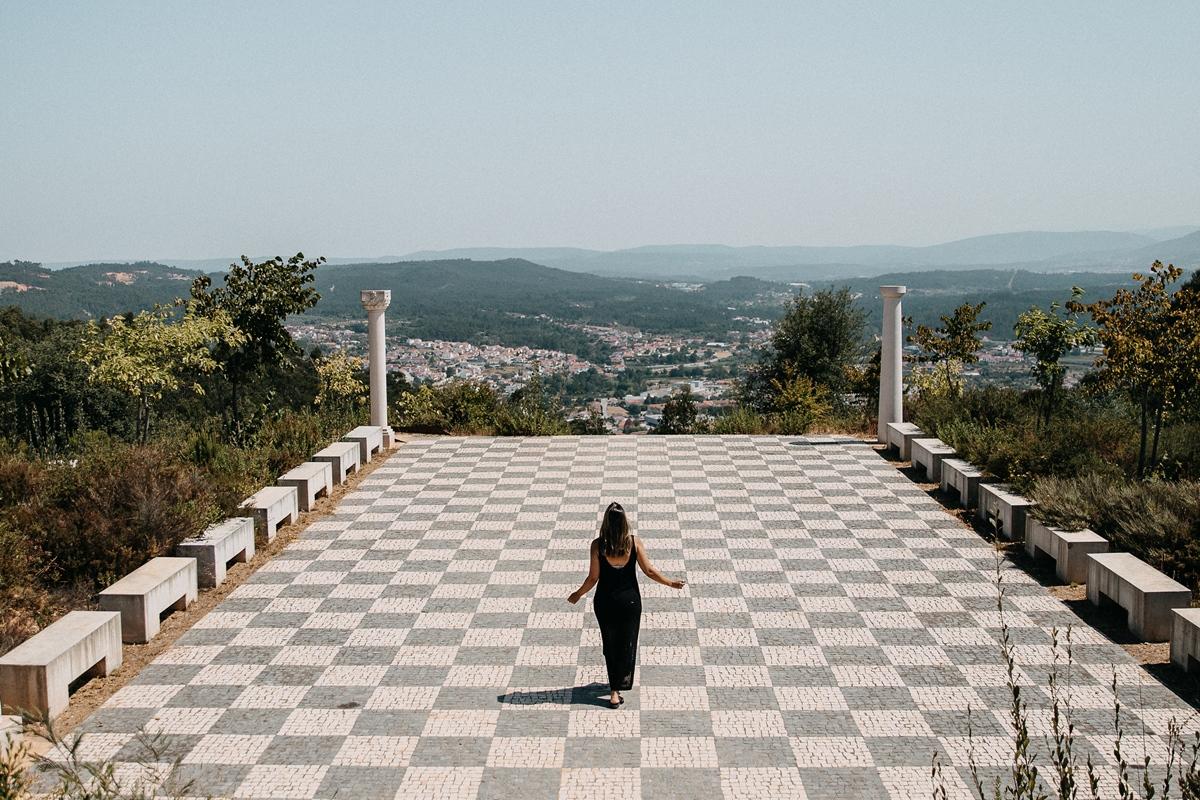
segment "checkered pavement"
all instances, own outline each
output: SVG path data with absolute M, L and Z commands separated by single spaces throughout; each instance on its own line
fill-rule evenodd
M 313 524 L 86 721 L 81 752 L 144 779 L 146 751 L 136 732 L 156 734 L 158 762 L 182 758 L 177 780 L 194 782 L 196 796 L 252 798 L 579 797 L 875 798 L 930 797 L 929 759 L 940 751 L 951 797 L 967 787 L 968 706 L 977 760 L 987 776 L 1011 761 L 1008 708 L 993 580 L 998 569 L 993 551 L 867 445 L 856 440 L 784 437 L 560 437 L 535 439 L 435 438 L 407 442 L 341 502 L 333 515 Z M 1157 761 L 1169 718 L 1187 718 L 1192 710 L 1020 571 L 1001 563 L 1012 640 L 1038 746 L 1049 729 L 1045 675 L 1054 659 L 1050 629 L 1075 624 L 1072 685 L 1079 750 L 1111 772 L 1112 676 L 1116 669 L 1128 724 L 1150 735 L 1126 739 L 1131 763 L 1145 747 Z M 644 605 L 637 684 L 620 710 L 608 709 L 600 638 L 589 600 L 572 607 L 564 599 L 582 581 L 601 510 L 611 499 L 623 502 L 651 558 L 666 573 L 689 581 L 682 593 L 642 580 Z

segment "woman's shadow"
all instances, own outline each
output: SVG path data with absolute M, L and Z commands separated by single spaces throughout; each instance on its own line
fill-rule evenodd
M 499 695 L 497 699 L 501 704 L 519 706 L 552 706 L 579 705 L 609 708 L 609 688 L 607 684 L 595 682 L 586 685 L 553 689 L 515 691 Z

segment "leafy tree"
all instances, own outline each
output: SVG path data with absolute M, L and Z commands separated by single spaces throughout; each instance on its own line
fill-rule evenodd
M 130 405 L 129 398 L 114 390 L 91 383 L 88 379 L 89 368 L 78 357 L 86 327 L 82 323 L 31 318 L 14 306 L 0 310 L 0 334 L 4 337 L 11 357 L 23 366 L 13 380 L 0 383 L 0 435 L 22 440 L 33 450 L 43 453 L 59 451 L 67 447 L 74 435 L 89 426 L 124 434 Z
M 814 424 L 828 416 L 833 409 L 828 388 L 816 383 L 809 377 L 789 372 L 781 379 L 773 379 L 773 387 L 775 399 L 774 412 L 770 418 L 779 433 L 790 435 L 798 435 L 808 432 Z
M 201 276 L 192 283 L 191 294 L 201 312 L 213 317 L 222 311 L 245 336 L 236 344 L 221 342 L 216 349 L 215 358 L 223 367 L 230 389 L 227 405 L 228 420 L 236 438 L 241 436 L 243 424 L 241 400 L 246 382 L 262 368 L 281 364 L 285 356 L 296 352 L 296 346 L 283 324 L 290 315 L 303 313 L 316 305 L 320 297 L 313 285 L 315 269 L 326 259 L 307 260 L 301 252 L 286 260 L 278 257 L 256 264 L 243 255 L 240 263 L 232 264 L 223 285 L 214 287 L 209 276 Z
M 775 407 L 775 397 L 778 385 L 798 377 L 807 378 L 813 385 L 825 387 L 836 403 L 848 387 L 848 369 L 860 359 L 864 344 L 865 312 L 856 306 L 849 290 L 844 288 L 797 295 L 788 302 L 784 315 L 775 323 L 770 346 L 760 356 L 758 362 L 748 369 L 739 391 L 741 402 L 761 413 L 770 413 Z
M 1165 417 L 1178 408 L 1200 380 L 1200 293 L 1191 288 L 1181 290 L 1173 296 L 1170 287 L 1182 276 L 1182 269 L 1156 261 L 1147 274 L 1136 273 L 1132 276 L 1139 285 L 1134 289 L 1120 288 L 1112 298 L 1084 306 L 1076 302 L 1069 305 L 1075 311 L 1088 310 L 1099 327 L 1098 337 L 1104 349 L 1096 379 L 1101 386 L 1124 393 L 1138 409 L 1139 427 L 1139 445 L 1137 475 L 1140 479 L 1157 463 L 1160 436 Z
M 940 315 L 942 326 L 935 328 L 920 324 L 909 340 L 923 350 L 920 360 L 935 365 L 941 365 L 949 393 L 958 394 L 961 390 L 961 382 L 955 375 L 954 364 L 961 366 L 978 362 L 978 352 L 982 344 L 979 334 L 992 328 L 991 321 L 978 322 L 978 316 L 987 303 L 982 302 L 975 304 L 965 303 L 957 307 L 951 316 Z
M 865 363 L 847 368 L 848 388 L 861 405 L 864 419 L 864 424 L 869 425 L 873 423 L 877 410 L 880 387 L 881 355 L 881 344 L 877 343 L 872 349 L 871 354 Z
M 364 365 L 363 359 L 348 354 L 343 351 L 336 352 L 316 359 L 315 367 L 319 382 L 319 388 L 314 401 L 317 406 L 342 410 L 354 407 L 362 403 L 368 392 L 367 386 L 362 380 L 361 375 Z
M 1049 425 L 1067 369 L 1060 362 L 1062 356 L 1075 349 L 1096 343 L 1095 329 L 1084 326 L 1077 320 L 1078 300 L 1082 295 L 1083 289 L 1074 286 L 1066 315 L 1058 314 L 1060 304 L 1052 303 L 1048 311 L 1037 307 L 1032 307 L 1020 315 L 1014 328 L 1016 349 L 1034 358 L 1033 375 L 1041 393 L 1037 425 Z
M 91 368 L 89 379 L 95 383 L 112 388 L 134 398 L 136 405 L 135 435 L 142 444 L 147 440 L 153 411 L 165 393 L 181 388 L 188 372 L 209 373 L 220 368 L 212 353 L 215 346 L 239 347 L 246 337 L 234 327 L 223 310 L 201 316 L 190 303 L 180 319 L 176 319 L 172 308 L 160 306 L 152 311 L 143 311 L 132 317 L 115 317 L 103 324 L 89 323 L 80 354 L 81 360 Z M 203 389 L 198 382 L 192 382 L 191 391 L 202 395 Z
M 586 417 L 575 419 L 570 422 L 570 431 L 572 435 L 585 435 L 589 436 L 600 435 L 608 435 L 608 430 L 604 418 L 597 412 L 593 408 Z
M 691 434 L 697 432 L 698 420 L 698 413 L 695 399 L 689 384 L 684 384 L 664 405 L 661 422 L 656 431 L 660 434 Z
M 3 336 L 0 336 L 0 385 L 9 384 L 29 375 L 31 371 L 21 353 L 7 343 Z
M 494 389 L 485 383 L 473 381 L 454 381 L 436 387 L 426 384 L 400 392 L 392 404 L 393 425 L 402 430 L 431 433 L 476 434 L 495 434 L 501 401 Z
M 557 435 L 569 432 L 569 427 L 564 419 L 562 409 L 555 397 L 544 391 L 540 371 L 535 368 L 528 382 L 510 396 L 502 412 L 498 416 L 497 432 L 501 435 L 518 436 L 536 436 Z

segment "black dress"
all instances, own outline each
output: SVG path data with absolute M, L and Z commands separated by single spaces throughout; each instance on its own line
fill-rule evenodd
M 621 567 L 615 567 L 609 562 L 601 547 L 598 587 L 594 599 L 594 609 L 599 625 L 611 690 L 630 690 L 633 685 L 641 611 L 641 598 L 636 575 L 637 543 L 634 538 L 627 563 Z

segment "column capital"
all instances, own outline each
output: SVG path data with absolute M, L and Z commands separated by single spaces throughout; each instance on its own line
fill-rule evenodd
M 367 311 L 383 311 L 389 306 L 391 298 L 391 294 L 390 290 L 362 290 L 360 294 L 360 299 L 363 306 Z
M 898 298 L 904 295 L 907 291 L 906 286 L 900 285 L 887 285 L 883 286 L 880 286 L 880 293 L 882 297 L 891 299 Z

